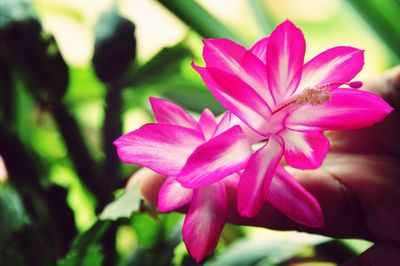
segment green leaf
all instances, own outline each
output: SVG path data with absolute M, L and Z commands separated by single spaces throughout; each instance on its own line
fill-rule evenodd
M 131 86 L 136 87 L 148 83 L 162 82 L 173 74 L 179 72 L 181 66 L 181 62 L 193 53 L 181 42 L 179 43 L 171 47 L 166 47 L 161 50 L 156 54 L 148 61 L 135 69 L 133 69 L 125 74 L 121 82 L 121 86 Z
M 6 27 L 0 29 L 0 51 L 8 63 L 18 71 L 27 85 L 27 89 L 38 99 L 43 102 L 56 101 L 60 100 L 64 95 L 67 89 L 69 80 L 68 74 L 68 68 L 60 52 L 53 36 L 45 33 L 40 23 L 36 18 L 32 16 L 20 21 L 13 21 L 8 23 Z
M 400 61 L 400 50 L 399 46 L 400 38 L 400 27 L 398 22 L 399 18 L 400 6 L 396 0 L 387 0 L 383 1 L 377 0 L 347 0 L 358 12 L 371 27 L 381 38 L 385 43 L 392 53 L 396 58 L 395 63 Z
M 252 238 L 247 238 L 236 241 L 231 245 L 222 253 L 205 264 L 207 266 L 250 266 L 262 261 L 264 265 L 276 265 L 296 255 L 306 244 L 298 241 L 293 241 L 289 239 L 284 239 L 265 237 L 256 237 Z
M 98 221 L 90 227 L 87 231 L 80 235 L 75 238 L 67 255 L 63 258 L 58 261 L 58 265 L 66 266 L 73 265 L 85 265 L 89 266 L 94 265 L 101 265 L 103 258 L 102 253 L 99 246 L 99 241 L 104 235 L 110 227 L 111 222 L 107 221 Z
M 200 113 L 202 112 L 204 108 L 209 108 L 214 114 L 218 115 L 225 111 L 225 110 L 221 105 L 212 95 L 210 91 L 190 83 L 184 84 L 178 84 L 170 87 L 165 90 L 162 95 L 172 100 L 178 104 L 192 111 Z
M 225 26 L 200 5 L 196 1 L 178 0 L 158 0 L 159 2 L 173 13 L 185 23 L 189 26 L 203 37 L 208 38 L 226 38 L 231 39 L 240 43 L 240 39 L 234 34 Z
M 20 21 L 24 20 L 33 16 L 33 10 L 31 7 L 31 1 L 29 0 L 3 0 L 1 1 L 0 2 L 0 29 L 8 27 L 8 26 L 16 21 Z
M 270 14 L 262 1 L 258 0 L 250 0 L 249 3 L 252 11 L 255 17 L 255 19 L 260 28 L 265 35 L 269 35 L 272 31 L 274 28 L 275 24 L 271 18 L 271 14 Z
M 149 266 L 171 266 L 176 246 L 181 242 L 181 222 L 182 215 L 175 213 L 169 214 L 162 214 L 158 216 L 159 219 L 155 221 L 150 221 L 151 218 L 146 214 L 135 215 L 133 218 L 133 224 L 135 231 L 138 235 L 139 241 L 139 245 L 126 260 L 122 265 L 131 266 L 140 266 L 144 265 Z
M 126 189 L 123 194 L 119 198 L 107 205 L 99 216 L 99 220 L 116 220 L 119 218 L 129 218 L 133 212 L 138 211 L 140 207 L 140 197 L 139 186 L 133 186 Z
M 25 211 L 22 201 L 19 195 L 15 189 L 8 185 L 3 185 L 5 186 L 0 186 L 0 249 L 13 233 L 21 229 L 24 225 L 28 224 L 28 218 Z
M 58 266 L 75 266 L 77 265 L 82 266 L 86 266 L 101 265 L 103 260 L 103 255 L 101 249 L 99 245 L 92 245 L 91 244 L 84 255 L 80 254 L 75 250 L 73 250 L 69 253 L 63 258 L 58 261 Z
M 97 221 L 96 223 L 92 225 L 90 229 L 89 229 L 85 232 L 74 239 L 71 250 L 74 249 L 78 251 L 81 254 L 85 253 L 89 246 L 95 243 L 106 233 L 109 228 L 111 224 L 111 222 L 107 221 L 106 222 L 102 221 Z

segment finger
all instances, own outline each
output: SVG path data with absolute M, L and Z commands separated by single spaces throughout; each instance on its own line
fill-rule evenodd
M 140 188 L 140 192 L 144 200 L 149 202 L 156 206 L 157 206 L 158 195 L 158 191 L 159 191 L 166 178 L 166 177 L 155 172 L 147 168 L 141 168 L 132 175 L 128 182 L 127 187 L 130 187 L 134 185 L 138 184 Z
M 360 255 L 353 259 L 343 264 L 343 266 L 367 266 L 378 265 L 387 266 L 396 265 L 400 265 L 400 250 L 394 246 L 389 244 L 376 244 Z
M 396 67 L 382 75 L 365 81 L 362 90 L 372 91 L 380 96 L 395 109 L 392 113 L 381 122 L 373 126 L 356 130 L 348 131 L 329 131 L 324 134 L 329 138 L 331 145 L 330 152 L 373 153 L 379 153 L 383 150 L 398 157 L 400 156 L 400 142 L 397 141 L 400 130 L 400 66 Z
M 367 239 L 372 238 L 363 224 L 362 217 L 353 194 L 349 188 L 337 179 L 322 170 L 310 171 L 301 171 L 292 169 L 288 169 L 301 185 L 305 187 L 309 192 L 313 194 L 320 204 L 323 211 L 325 226 L 322 228 L 312 228 L 304 226 L 293 221 L 274 207 L 266 203 L 258 214 L 252 218 L 247 218 L 240 216 L 237 210 L 237 199 L 236 188 L 232 187 L 227 187 L 228 203 L 228 213 L 227 222 L 240 225 L 256 226 L 279 230 L 296 230 L 305 232 L 322 234 L 335 237 L 355 237 Z M 136 172 L 132 177 L 129 183 L 140 182 L 141 193 L 144 199 L 155 205 L 157 204 L 158 191 L 165 180 L 165 177 L 148 169 L 144 168 Z
M 355 237 L 367 239 L 372 239 L 372 237 L 363 223 L 362 216 L 353 194 L 349 188 L 337 179 L 322 170 L 310 171 L 301 171 L 288 169 L 301 185 L 314 195 L 320 204 L 323 212 L 325 223 L 324 228 L 312 228 L 301 225 L 293 221 L 278 210 L 272 206 L 266 203 L 258 215 L 252 218 L 245 218 L 240 216 L 236 209 L 236 192 L 235 188 L 229 188 L 228 193 L 229 207 L 228 218 L 228 222 L 235 224 L 244 225 L 256 226 L 279 230 L 296 230 L 305 232 L 322 234 L 335 237 Z

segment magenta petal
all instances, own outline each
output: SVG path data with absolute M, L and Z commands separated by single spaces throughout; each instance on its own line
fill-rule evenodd
M 155 117 L 158 122 L 161 123 L 176 125 L 190 128 L 195 129 L 197 124 L 193 117 L 189 115 L 186 111 L 179 106 L 173 103 L 166 100 L 150 97 L 149 99 Z
M 286 120 L 286 127 L 296 130 L 338 130 L 355 129 L 370 126 L 384 119 L 392 110 L 390 106 L 378 96 L 369 92 L 353 89 L 337 89 L 332 92 L 332 98 L 320 105 L 314 105 L 306 104 L 302 105 L 291 113 Z
M 193 66 L 199 73 L 206 84 L 218 101 L 230 111 L 237 116 L 249 126 L 257 131 L 264 131 L 267 129 L 263 128 L 265 120 L 269 118 L 271 112 L 265 101 L 253 90 L 245 83 L 236 77 L 220 70 L 211 68 L 203 68 L 193 65 Z
M 364 55 L 362 50 L 351 47 L 340 46 L 329 49 L 319 54 L 304 65 L 302 79 L 299 86 L 298 93 L 308 87 L 312 87 L 325 85 L 329 83 L 343 83 L 348 82 L 354 78 L 362 69 L 364 62 Z M 329 86 L 330 89 L 338 87 L 339 85 Z
M 293 220 L 301 224 L 312 227 L 322 227 L 324 224 L 323 215 L 319 203 L 312 195 L 293 179 L 293 178 L 282 166 L 278 166 L 275 174 L 269 187 L 265 188 L 268 190 L 267 201 L 273 205 L 276 208 Z
M 238 210 L 241 215 L 247 217 L 253 217 L 258 213 L 262 206 L 266 197 L 264 188 L 269 185 L 281 158 L 282 158 L 284 148 L 282 139 L 279 136 L 271 135 L 267 144 L 255 152 L 250 159 L 239 182 L 238 189 Z
M 208 185 L 214 183 L 227 176 L 245 167 L 248 159 L 251 154 L 251 150 L 250 145 L 245 135 L 238 125 L 231 128 L 201 145 L 196 149 L 188 159 L 182 170 L 176 179 L 184 186 L 190 188 L 196 188 Z
M 269 104 L 273 104 L 273 101 L 267 88 L 268 87 L 267 78 L 265 74 L 265 64 L 262 62 L 266 60 L 261 60 L 255 55 L 251 51 L 247 51 L 244 47 L 226 39 L 205 39 L 204 44 L 203 57 L 206 63 L 206 68 L 215 68 L 235 76 L 244 82 L 254 90 Z
M 245 123 L 236 116 L 232 114 L 231 115 L 230 121 L 231 125 L 239 125 L 242 129 L 243 131 L 246 135 L 251 145 L 259 142 L 265 139 L 265 136 L 258 133 L 251 128 Z
M 197 262 L 201 261 L 204 257 L 212 253 L 216 247 L 226 221 L 227 209 L 227 201 L 225 188 L 221 183 L 217 183 L 200 189 L 195 189 L 190 207 L 185 219 L 182 232 L 183 234 L 183 240 L 189 253 L 195 260 Z
M 284 156 L 289 166 L 299 169 L 315 169 L 321 166 L 329 150 L 329 141 L 322 133 L 317 131 L 303 132 L 294 131 L 290 130 L 287 130 L 279 135 L 284 139 L 285 145 L 285 152 Z
M 287 20 L 278 26 L 272 33 L 268 42 L 268 48 L 266 54 L 266 70 L 268 81 L 268 85 L 276 104 L 280 103 L 285 99 L 294 93 L 301 79 L 305 50 L 305 41 L 302 32 L 294 24 Z
M 202 113 L 199 120 L 198 125 L 203 133 L 206 140 L 210 139 L 212 136 L 215 130 L 217 125 L 215 116 L 214 115 L 209 109 L 205 109 Z
M 231 116 L 232 116 L 230 112 L 228 111 L 226 112 L 218 118 L 218 122 L 214 133 L 212 134 L 215 136 L 216 136 L 225 131 L 231 126 Z
M 226 187 L 232 187 L 237 188 L 239 181 L 243 171 L 239 171 L 239 172 L 232 174 L 223 179 L 221 182 L 225 184 Z
M 147 167 L 161 174 L 172 176 L 176 176 L 182 168 L 190 154 L 194 151 L 196 147 L 203 143 L 204 139 L 201 133 L 191 129 L 179 126 L 163 124 L 147 124 L 138 129 L 126 134 L 118 138 L 113 144 L 116 145 L 118 154 L 121 160 L 126 163 L 136 164 Z
M 254 54 L 256 56 L 265 64 L 266 62 L 266 54 L 269 37 L 266 37 L 258 41 L 250 48 L 250 52 Z
M 158 209 L 162 212 L 167 212 L 175 210 L 180 208 L 187 204 L 191 201 L 193 193 L 192 189 L 185 188 L 178 182 L 172 177 L 168 177 L 160 189 L 158 196 L 158 204 L 157 202 Z

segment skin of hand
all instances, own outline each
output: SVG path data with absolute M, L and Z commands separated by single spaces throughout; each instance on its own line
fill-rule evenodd
M 357 257 L 345 263 L 344 266 L 368 265 L 391 266 L 400 264 L 400 65 L 380 77 L 365 82 L 362 89 L 377 93 L 395 109 L 384 121 L 372 127 L 351 131 L 345 131 L 325 132 L 331 143 L 330 152 L 322 167 L 316 170 L 303 171 L 292 169 L 287 169 L 304 187 L 314 195 L 321 205 L 325 220 L 325 226 L 321 228 L 311 228 L 300 225 L 292 221 L 273 207 L 266 204 L 258 215 L 252 218 L 242 218 L 236 211 L 236 192 L 233 188 L 228 190 L 229 209 L 228 214 L 228 222 L 235 224 L 263 227 L 280 230 L 295 230 L 342 238 L 357 238 L 369 240 L 375 243 L 372 247 Z M 158 191 L 166 177 L 143 168 L 134 174 L 130 182 L 140 182 L 141 191 L 144 199 L 156 205 Z

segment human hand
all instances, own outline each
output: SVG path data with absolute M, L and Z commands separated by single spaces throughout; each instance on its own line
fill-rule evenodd
M 326 132 L 331 144 L 330 152 L 322 167 L 316 170 L 303 171 L 292 169 L 287 169 L 298 181 L 302 185 L 316 197 L 322 208 L 326 225 L 322 228 L 309 228 L 296 223 L 271 206 L 266 204 L 257 216 L 250 218 L 241 217 L 237 212 L 236 203 L 236 192 L 234 188 L 228 187 L 228 197 L 229 205 L 228 222 L 235 224 L 264 227 L 281 230 L 296 230 L 336 237 L 360 238 L 373 241 L 375 245 L 353 260 L 346 263 L 345 266 L 360 265 L 400 265 L 400 198 L 400 109 L 400 66 L 382 76 L 365 82 L 362 90 L 369 90 L 378 94 L 396 109 L 382 122 L 373 127 L 350 131 Z M 156 205 L 158 192 L 165 178 L 147 169 L 143 169 L 135 174 L 134 180 L 140 180 L 143 197 Z

